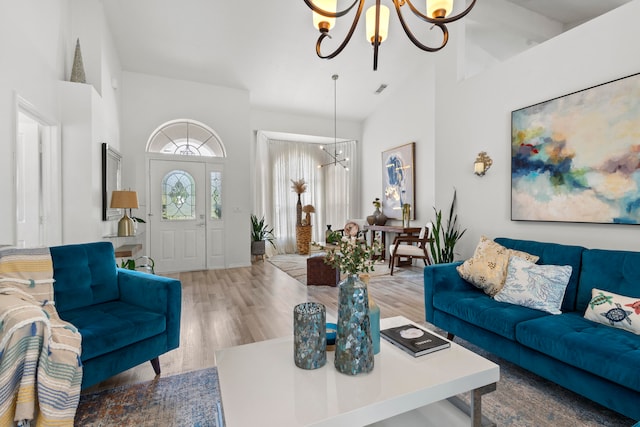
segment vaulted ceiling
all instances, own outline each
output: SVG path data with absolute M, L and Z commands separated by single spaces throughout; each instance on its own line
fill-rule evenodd
M 124 70 L 249 90 L 252 105 L 259 108 L 328 116 L 333 116 L 333 74 L 338 74 L 338 114 L 341 118 L 364 119 L 405 80 L 413 75 L 420 66 L 438 59 L 438 54 L 426 53 L 414 47 L 402 31 L 390 0 L 386 1 L 391 9 L 389 37 L 380 48 L 378 71 L 372 71 L 372 47 L 365 39 L 363 21 L 358 27 L 350 43 L 339 56 L 331 60 L 319 59 L 314 52 L 318 33 L 311 23 L 311 12 L 302 0 L 110 0 L 103 3 L 107 18 Z M 450 40 L 465 34 L 466 75 L 471 75 L 632 0 L 478 0 L 477 5 L 464 20 L 465 30 L 456 32 L 457 25 L 451 26 Z M 332 47 L 337 45 L 350 24 L 348 16 L 338 20 Z M 429 25 L 419 22 L 412 25 L 416 33 L 428 38 Z M 389 87 L 380 95 L 373 94 L 382 83 Z M 350 2 L 338 1 L 339 7 Z

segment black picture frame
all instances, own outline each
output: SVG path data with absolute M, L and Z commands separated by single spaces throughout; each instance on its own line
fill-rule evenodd
M 110 203 L 112 192 L 121 189 L 121 161 L 122 157 L 119 152 L 112 148 L 106 143 L 101 143 L 102 163 L 102 221 L 110 221 L 120 218 L 122 215 L 121 209 L 110 208 Z

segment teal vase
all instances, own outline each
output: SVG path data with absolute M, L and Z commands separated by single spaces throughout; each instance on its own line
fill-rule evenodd
M 372 297 L 370 293 L 368 293 L 369 303 L 369 313 L 371 329 L 371 335 L 374 352 L 374 356 L 380 352 L 380 308 Z M 365 283 L 368 289 L 370 278 L 370 274 L 360 274 L 359 276 L 361 280 Z
M 369 313 L 371 328 L 371 333 L 374 355 L 380 353 L 380 309 L 378 305 L 369 296 Z
M 374 351 L 371 334 L 371 323 L 369 315 L 369 298 L 366 284 L 355 274 L 349 274 L 339 285 L 338 317 L 335 356 L 334 364 L 337 370 L 343 374 L 354 375 L 370 372 L 374 366 Z
M 294 360 L 297 367 L 304 369 L 316 369 L 322 367 L 326 362 L 326 309 L 323 304 L 312 302 L 305 302 L 295 306 L 293 314 L 294 322 Z

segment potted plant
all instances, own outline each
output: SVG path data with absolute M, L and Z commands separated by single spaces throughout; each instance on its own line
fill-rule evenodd
M 259 220 L 256 215 L 252 214 L 251 219 L 252 230 L 251 235 L 252 242 L 251 249 L 251 255 L 265 255 L 265 242 L 268 241 L 275 249 L 273 230 L 265 222 L 264 216 Z
M 341 239 L 342 235 L 339 231 L 331 230 L 326 235 L 326 243 L 329 244 L 334 244 L 338 243 Z
M 155 263 L 152 257 L 146 256 L 142 256 L 135 259 L 131 258 L 122 260 L 120 268 L 125 268 L 131 270 L 142 270 L 155 275 Z
M 449 263 L 454 261 L 454 247 L 467 230 L 460 231 L 457 223 L 456 204 L 456 192 L 455 188 L 452 202 L 449 211 L 448 219 L 446 223 L 446 228 L 442 221 L 442 211 L 434 209 L 436 215 L 432 230 L 433 235 L 430 244 L 430 248 L 433 264 Z

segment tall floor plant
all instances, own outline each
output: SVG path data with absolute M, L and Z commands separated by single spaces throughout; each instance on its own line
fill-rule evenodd
M 457 222 L 456 204 L 457 196 L 455 188 L 454 195 L 449 210 L 448 218 L 446 222 L 446 227 L 443 223 L 442 210 L 437 210 L 434 206 L 435 217 L 435 221 L 433 221 L 432 236 L 430 243 L 430 250 L 433 263 L 437 264 L 453 262 L 455 254 L 454 250 L 457 243 L 462 237 L 467 229 L 461 231 Z

